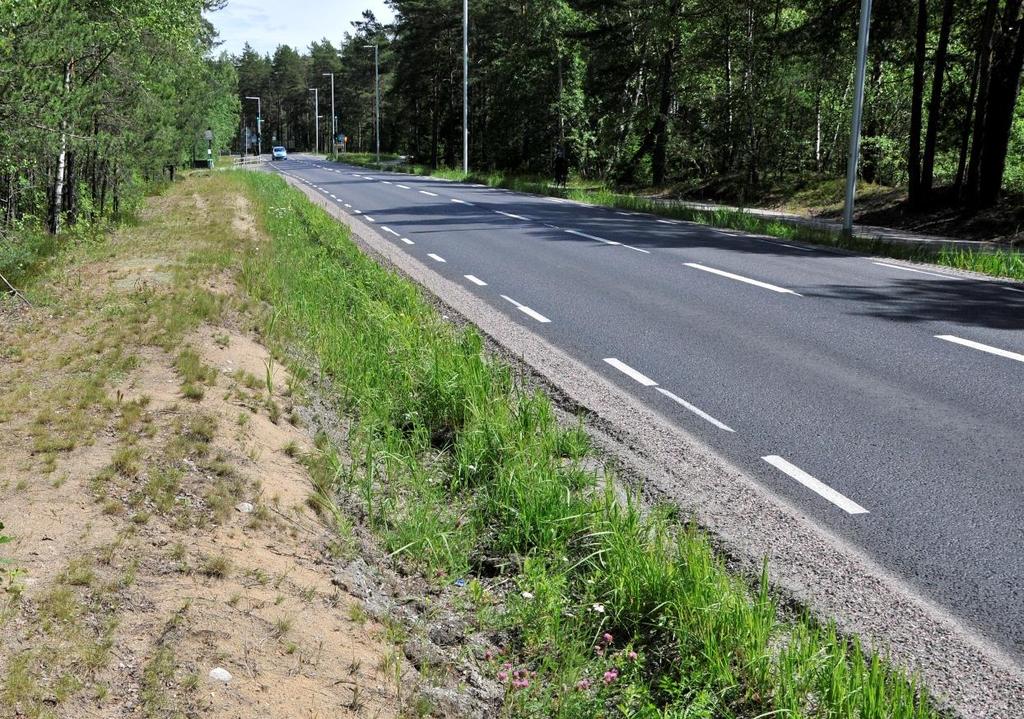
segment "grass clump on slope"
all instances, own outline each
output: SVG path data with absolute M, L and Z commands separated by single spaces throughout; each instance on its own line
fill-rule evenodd
M 827 628 L 783 617 L 764 581 L 754 590 L 728 573 L 700 532 L 677 525 L 669 511 L 642 512 L 633 501 L 619 501 L 606 479 L 587 469 L 588 441 L 582 427 L 560 427 L 549 399 L 520 385 L 509 366 L 484 354 L 480 334 L 446 324 L 415 285 L 364 256 L 349 239 L 348 230 L 275 176 L 253 173 L 244 176 L 273 245 L 248 260 L 244 276 L 250 292 L 273 306 L 273 333 L 310 350 L 339 391 L 342 404 L 354 420 L 349 457 L 341 457 L 323 441 L 313 465 L 320 495 L 357 497 L 364 517 L 390 551 L 438 578 L 473 577 L 466 588 L 484 628 L 505 630 L 512 639 L 502 653 L 484 657 L 494 678 L 508 686 L 505 701 L 508 716 L 787 717 L 929 718 L 937 715 L 912 681 Z M 481 579 L 502 564 L 510 576 L 502 610 Z

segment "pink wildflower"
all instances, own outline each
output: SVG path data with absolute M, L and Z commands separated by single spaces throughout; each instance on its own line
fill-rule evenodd
M 612 668 L 604 673 L 603 680 L 606 685 L 609 685 L 615 681 L 618 677 L 618 669 Z
M 605 633 L 603 636 L 603 640 L 605 644 L 609 644 L 613 643 L 613 636 L 609 633 Z
M 636 661 L 638 658 L 638 654 L 634 651 L 630 651 L 627 656 L 632 661 Z
M 501 682 L 504 682 L 508 680 L 508 672 L 504 671 L 500 671 L 497 675 L 497 679 Z
M 484 658 L 486 661 L 490 661 L 493 657 L 493 652 L 489 649 L 485 651 Z
M 577 690 L 582 691 L 589 689 L 591 686 L 591 681 L 588 679 L 582 679 L 578 681 L 576 686 Z
M 525 678 L 521 678 L 513 681 L 513 687 L 516 689 L 526 689 L 529 685 L 529 680 Z

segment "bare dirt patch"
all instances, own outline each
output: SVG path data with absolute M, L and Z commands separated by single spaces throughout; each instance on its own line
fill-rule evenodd
M 0 365 L 0 406 L 17 409 L 0 414 L 0 518 L 14 539 L 3 551 L 24 574 L 9 577 L 0 624 L 0 717 L 274 717 L 444 715 L 418 691 L 424 680 L 401 650 L 405 634 L 366 602 L 379 584 L 365 563 L 358 562 L 360 582 L 338 580 L 338 570 L 357 558 L 359 545 L 339 547 L 336 533 L 309 501 L 312 489 L 302 458 L 314 448 L 314 438 L 301 420 L 302 385 L 257 339 L 232 267 L 195 258 L 243 252 L 261 238 L 247 200 L 230 181 L 212 178 L 199 195 L 176 187 L 150 203 L 139 226 L 117 233 L 100 258 L 88 253 L 47 281 L 54 303 L 20 313 Z M 231 675 L 227 681 L 210 676 L 218 668 Z

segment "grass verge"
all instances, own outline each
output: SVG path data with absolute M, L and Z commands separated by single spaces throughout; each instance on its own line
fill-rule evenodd
M 1011 250 L 992 251 L 911 246 L 878 238 L 848 237 L 839 232 L 760 216 L 742 210 L 726 209 L 707 210 L 695 208 L 681 202 L 662 201 L 636 195 L 619 193 L 599 184 L 571 184 L 566 188 L 555 187 L 547 178 L 536 176 L 519 176 L 496 172 L 468 174 L 447 168 L 432 169 L 427 166 L 403 164 L 398 156 L 385 156 L 379 164 L 374 155 L 350 153 L 340 159 L 345 162 L 382 171 L 393 171 L 489 185 L 519 192 L 559 197 L 602 206 L 632 211 L 788 240 L 910 261 L 924 262 L 1006 278 L 1024 281 L 1024 253 Z
M 255 172 L 244 176 L 273 247 L 248 261 L 243 274 L 250 293 L 274 306 L 267 333 L 274 342 L 298 343 L 313 354 L 338 391 L 343 406 L 354 418 L 348 457 L 341 457 L 325 438 L 308 458 L 320 497 L 347 496 L 393 554 L 441 582 L 462 586 L 483 630 L 502 630 L 510 639 L 502 654 L 485 657 L 495 678 L 506 685 L 505 708 L 509 716 L 753 717 L 757 716 L 929 718 L 938 716 L 919 685 L 833 630 L 781 612 L 764 579 L 754 590 L 727 572 L 700 532 L 680 524 L 672 508 L 645 512 L 632 500 L 620 501 L 611 489 L 613 478 L 587 469 L 588 439 L 582 427 L 561 427 L 547 397 L 523 388 L 509 366 L 484 355 L 482 339 L 475 330 L 458 331 L 442 320 L 413 284 L 375 264 L 348 239 L 348 230 L 275 176 Z M 504 585 L 500 601 L 490 584 Z

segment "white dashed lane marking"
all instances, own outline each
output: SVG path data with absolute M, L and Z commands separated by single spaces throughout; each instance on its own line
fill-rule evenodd
M 648 387 L 656 387 L 658 383 L 645 375 L 626 364 L 616 358 L 605 358 L 604 361 L 611 366 L 628 376 L 642 385 Z
M 935 338 L 977 350 L 994 355 L 1024 363 L 1024 355 L 970 340 L 951 335 L 936 335 Z
M 520 311 L 541 323 L 551 323 L 550 319 L 530 308 L 505 295 L 501 295 L 501 297 L 516 307 Z
M 723 277 L 779 293 L 801 296 L 800 294 L 788 289 L 721 270 L 709 267 L 696 263 L 684 263 L 686 266 Z
M 656 387 L 657 391 L 675 402 L 684 408 L 722 430 L 732 433 L 736 431 L 710 415 L 704 412 L 695 406 L 679 397 L 673 393 L 661 387 Z
M 804 486 L 842 509 L 849 514 L 856 515 L 870 513 L 866 509 L 781 457 L 774 455 L 761 457 L 766 462 L 797 481 Z

